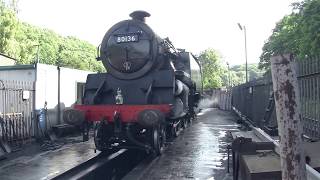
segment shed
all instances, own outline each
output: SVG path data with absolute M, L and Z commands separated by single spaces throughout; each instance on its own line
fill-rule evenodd
M 6 66 L 0 66 L 0 118 L 2 118 L 0 122 L 0 137 L 8 137 L 5 141 L 12 141 L 15 139 L 27 139 L 37 135 L 40 124 L 38 114 L 39 110 L 43 109 L 47 109 L 45 119 L 45 129 L 49 130 L 55 125 L 64 123 L 62 119 L 64 109 L 73 106 L 74 104 L 81 103 L 82 96 L 84 92 L 84 86 L 88 74 L 93 72 L 60 67 L 37 63 L 39 64 Z

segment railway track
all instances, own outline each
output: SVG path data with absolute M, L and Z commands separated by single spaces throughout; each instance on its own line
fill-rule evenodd
M 115 180 L 120 179 L 123 177 L 139 163 L 147 156 L 144 153 L 133 150 L 122 149 L 110 155 L 101 153 L 93 158 L 55 177 L 53 180 L 111 180 Z

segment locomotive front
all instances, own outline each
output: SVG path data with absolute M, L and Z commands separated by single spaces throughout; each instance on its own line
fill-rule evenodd
M 180 128 L 188 123 L 195 115 L 194 109 L 198 96 L 197 92 L 202 84 L 197 81 L 201 80 L 200 65 L 191 53 L 176 50 L 168 39 L 162 39 L 156 35 L 153 31 L 145 22 L 145 18 L 151 15 L 144 11 L 136 11 L 130 14 L 132 19 L 119 22 L 110 28 L 105 35 L 100 46 L 100 56 L 96 59 L 101 60 L 108 73 L 89 74 L 87 78 L 82 105 L 75 105 L 74 109 L 65 113 L 65 121 L 80 124 L 79 121 L 84 124 L 84 137 L 88 139 L 88 130 L 91 125 L 94 125 L 95 132 L 94 139 L 97 150 L 106 151 L 121 148 L 136 148 L 160 154 L 164 146 L 167 135 L 175 136 Z
M 100 53 L 100 58 L 108 72 L 112 74 L 115 77 L 121 79 L 135 79 L 140 77 L 144 75 L 154 67 L 160 54 L 163 53 L 164 49 L 161 45 L 162 39 L 157 36 L 153 31 L 145 22 L 145 18 L 150 16 L 150 14 L 146 12 L 142 11 L 136 11 L 130 14 L 133 20 L 128 20 L 122 21 L 114 25 L 105 35 L 101 44 Z

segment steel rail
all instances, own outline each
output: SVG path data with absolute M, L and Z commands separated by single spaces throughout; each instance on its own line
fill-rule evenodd
M 95 179 L 111 179 L 115 174 L 117 164 L 122 160 L 126 159 L 129 155 L 128 150 L 124 149 L 122 149 L 117 152 L 110 155 L 106 155 L 101 153 L 98 155 L 79 165 L 53 178 L 53 180 L 66 180 Z

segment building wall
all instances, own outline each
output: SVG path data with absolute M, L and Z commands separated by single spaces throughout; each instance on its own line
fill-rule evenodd
M 0 55 L 0 66 L 5 66 L 14 65 L 15 64 L 15 60 L 12 59 L 1 54 Z
M 2 130 L 0 130 L 0 137 L 8 137 L 5 139 L 9 144 L 24 141 L 31 138 L 35 135 L 35 125 L 33 117 L 34 107 L 34 102 L 35 92 L 34 88 L 35 76 L 35 69 L 33 65 L 17 65 L 13 66 L 0 66 L 0 116 L 3 121 L 2 125 Z M 10 125 L 13 121 L 15 125 Z
M 56 113 L 57 115 L 58 94 L 58 73 L 57 68 L 56 66 L 41 64 L 37 64 L 36 85 L 36 92 L 35 109 L 38 110 L 45 107 L 45 102 L 47 105 L 47 119 L 46 124 L 48 129 L 49 128 L 53 125 L 57 123 L 57 118 Z
M 66 107 L 70 107 L 77 102 L 77 83 L 85 83 L 86 81 L 87 75 L 92 72 L 85 71 L 72 69 L 66 68 L 61 68 L 61 93 L 61 98 L 60 96 L 61 101 Z
M 54 125 L 63 123 L 63 111 L 67 108 L 71 107 L 77 100 L 77 83 L 85 83 L 87 75 L 92 72 L 78 70 L 74 69 L 64 68 L 60 68 L 60 120 L 58 114 L 58 106 L 59 108 L 58 101 L 58 70 L 57 66 L 48 65 L 42 64 L 38 64 L 37 67 L 36 93 L 36 109 L 44 108 L 45 102 L 47 102 L 48 114 L 47 129 Z
M 66 68 L 60 68 L 60 96 L 60 122 L 64 123 L 63 122 L 63 111 L 67 108 L 71 108 L 74 104 L 78 104 L 80 102 L 77 102 L 77 97 L 82 97 L 82 94 L 78 94 L 77 89 L 77 84 L 84 84 L 86 81 L 87 75 L 92 72 L 85 71 L 72 69 Z
M 32 65 L 20 65 L 1 67 L 0 65 L 0 80 L 4 81 L 9 82 L 16 87 L 19 85 L 31 84 L 36 88 L 29 91 L 35 94 L 32 98 L 32 111 L 37 111 L 46 106 L 48 110 L 47 115 L 46 127 L 49 129 L 54 125 L 58 124 L 63 123 L 63 112 L 66 108 L 70 107 L 78 101 L 81 100 L 82 94 L 81 90 L 83 87 L 78 85 L 84 84 L 86 80 L 88 74 L 92 72 L 78 70 L 66 68 L 60 68 L 60 120 L 58 117 L 58 106 L 58 91 L 59 93 L 58 84 L 58 76 L 59 72 L 57 66 L 42 64 L 37 64 L 36 66 Z M 10 104 L 15 105 L 17 101 L 13 98 L 9 98 L 7 103 Z M 0 86 L 1 89 L 1 83 Z

